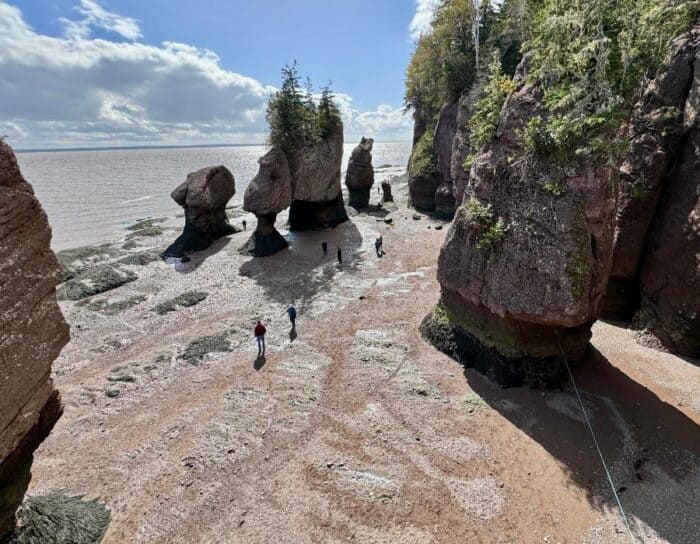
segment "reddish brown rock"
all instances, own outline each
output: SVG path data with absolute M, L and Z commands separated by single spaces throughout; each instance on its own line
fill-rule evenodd
M 292 201 L 289 218 L 290 230 L 296 231 L 332 228 L 349 219 L 345 210 L 341 186 L 341 169 L 343 149 L 343 125 L 339 122 L 332 130 L 328 137 L 318 143 L 287 153 L 292 181 Z
M 693 81 L 685 106 L 682 128 L 682 141 L 677 150 L 678 160 L 668 179 L 652 229 L 641 271 L 641 305 L 635 317 L 635 325 L 652 333 L 669 351 L 695 358 L 700 358 L 700 120 L 700 39 L 695 42 L 694 74 Z M 695 38 L 700 38 L 699 31 Z
M 171 193 L 173 200 L 185 209 L 185 226 L 183 232 L 165 252 L 163 256 L 180 258 L 191 252 L 200 251 L 206 249 L 216 240 L 225 236 L 235 233 L 236 229 L 229 223 L 226 213 L 226 205 L 235 194 L 235 180 L 231 172 L 223 166 L 205 168 L 188 175 L 186 180 Z
M 649 84 L 636 107 L 628 129 L 630 147 L 620 169 L 619 200 L 616 214 L 613 265 L 610 279 L 603 305 L 604 316 L 629 319 L 639 304 L 639 282 L 642 262 L 652 225 L 662 202 L 662 195 L 671 189 L 666 187 L 676 174 L 672 170 L 688 135 L 684 123 L 684 112 L 693 80 L 695 58 L 700 46 L 700 26 L 673 42 L 668 58 L 659 74 Z
M 361 141 L 354 149 L 350 158 L 346 175 L 346 183 L 349 193 L 349 205 L 356 209 L 366 208 L 369 204 L 370 195 L 370 191 L 374 183 L 374 170 L 372 164 L 372 151 L 374 139 L 362 137 Z
M 433 145 L 441 176 L 440 182 L 435 193 L 435 215 L 447 219 L 451 219 L 455 212 L 455 199 L 453 193 L 453 182 L 451 168 L 453 144 L 457 129 L 457 123 L 458 103 L 445 104 L 440 113 L 433 140 Z
M 423 325 L 424 334 L 442 349 L 505 385 L 556 386 L 567 374 L 561 360 L 562 352 L 574 363 L 587 349 L 591 325 L 598 315 L 599 304 L 607 282 L 612 256 L 613 215 L 615 202 L 608 170 L 574 158 L 566 167 L 528 157 L 527 163 L 520 136 L 529 120 L 538 115 L 546 116 L 538 89 L 525 83 L 524 64 L 516 78 L 518 88 L 505 104 L 495 139 L 475 158 L 463 204 L 458 210 L 440 254 L 438 276 L 442 292 L 441 306 Z M 555 196 L 547 192 L 545 184 L 550 179 L 560 180 L 561 188 Z
M 56 301 L 55 288 L 62 278 L 62 272 L 50 247 L 51 233 L 47 218 L 29 183 L 24 180 L 12 149 L 0 140 L 0 275 L 0 351 L 1 356 L 0 377 L 0 542 L 13 529 L 16 509 L 21 502 L 30 480 L 33 452 L 50 432 L 63 410 L 59 394 L 54 388 L 50 375 L 51 365 L 69 339 L 69 330 Z
M 246 189 L 243 206 L 245 210 L 256 214 L 257 220 L 256 230 L 240 251 L 245 254 L 257 257 L 270 256 L 288 247 L 288 243 L 275 228 L 275 222 L 277 214 L 290 206 L 292 197 L 292 187 L 291 176 L 287 159 L 285 153 L 279 149 L 273 148 L 259 159 L 259 172 Z

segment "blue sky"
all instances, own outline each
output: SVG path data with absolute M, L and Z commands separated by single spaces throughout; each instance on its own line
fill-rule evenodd
M 309 75 L 316 86 L 332 81 L 345 118 L 347 139 L 366 135 L 385 140 L 409 140 L 411 121 L 401 112 L 405 71 L 416 35 L 425 29 L 436 0 L 197 0 L 0 0 L 0 132 L 16 147 L 71 147 L 75 146 L 228 143 L 253 143 L 265 140 L 264 104 L 278 82 L 281 65 L 297 60 L 301 73 Z

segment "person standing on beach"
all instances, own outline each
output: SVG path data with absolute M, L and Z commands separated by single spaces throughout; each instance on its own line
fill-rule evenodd
M 296 309 L 293 304 L 288 308 L 287 312 L 293 329 L 296 327 L 295 323 L 297 315 L 297 313 Z
M 375 248 L 376 252 L 378 258 L 383 256 L 383 237 L 381 236 L 375 240 Z
M 322 245 L 323 256 L 326 257 L 328 254 L 328 245 L 326 241 L 323 241 L 321 245 Z
M 340 247 L 338 247 L 337 250 L 337 255 L 338 263 L 341 264 L 342 264 L 343 260 L 342 259 L 342 251 Z
M 247 229 L 247 221 L 245 220 L 242 221 L 243 230 L 246 231 Z
M 256 326 L 254 330 L 254 334 L 257 342 L 258 348 L 258 357 L 264 357 L 265 353 L 265 339 L 266 329 L 262 322 L 258 321 Z

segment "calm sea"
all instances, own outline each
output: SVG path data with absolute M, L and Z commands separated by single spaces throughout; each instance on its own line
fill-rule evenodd
M 57 250 L 113 240 L 129 224 L 141 218 L 173 216 L 182 210 L 169 197 L 172 190 L 185 179 L 188 173 L 204 167 L 223 164 L 233 172 L 236 180 L 236 195 L 233 202 L 241 202 L 247 185 L 257 171 L 257 160 L 267 149 L 262 146 L 222 147 L 33 152 L 17 153 L 24 176 L 33 186 L 47 213 L 53 230 L 52 247 Z M 406 166 L 410 152 L 410 142 L 400 143 L 376 143 L 373 152 L 374 168 L 391 165 L 391 173 Z M 354 144 L 345 145 L 343 172 Z

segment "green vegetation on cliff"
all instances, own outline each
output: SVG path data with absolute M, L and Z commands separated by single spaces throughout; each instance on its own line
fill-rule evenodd
M 526 82 L 541 88 L 545 112 L 531 120 L 522 136 L 525 149 L 538 159 L 565 163 L 580 155 L 603 162 L 614 160 L 625 147 L 619 130 L 630 114 L 645 80 L 653 75 L 660 65 L 671 40 L 687 29 L 700 12 L 700 2 L 696 0 L 508 0 L 502 1 L 442 0 L 437 8 L 430 31 L 419 39 L 407 72 L 405 102 L 429 132 L 433 130 L 441 107 L 470 92 L 477 100 L 471 121 L 473 155 L 492 138 L 500 120 L 500 108 L 516 86 L 510 79 L 523 52 L 531 52 Z M 468 157 L 464 168 L 471 166 L 473 157 Z M 490 64 L 477 60 L 495 58 Z M 422 155 L 429 156 L 429 149 L 421 149 Z
M 270 144 L 281 149 L 286 152 L 316 143 L 330 135 L 333 130 L 341 121 L 341 116 L 334 95 L 329 86 L 323 87 L 318 103 L 314 98 L 311 82 L 307 79 L 305 87 L 302 87 L 300 77 L 295 63 L 291 66 L 285 66 L 282 70 L 282 88 L 270 97 L 267 107 L 267 120 L 270 127 Z

